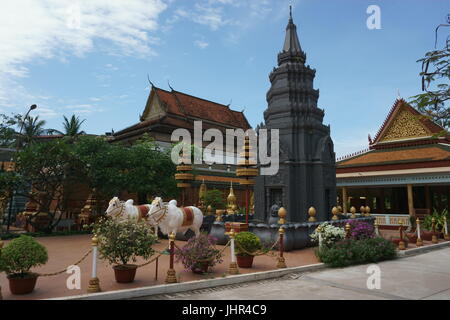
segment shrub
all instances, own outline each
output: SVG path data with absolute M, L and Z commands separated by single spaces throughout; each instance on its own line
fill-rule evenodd
M 242 256 L 249 256 L 256 251 L 261 249 L 261 242 L 259 238 L 254 234 L 250 232 L 241 232 L 236 234 L 235 238 L 236 246 L 236 254 Z
M 324 246 L 316 251 L 316 254 L 322 262 L 332 267 L 343 267 L 356 264 L 373 263 L 385 260 L 396 258 L 396 249 L 394 244 L 390 241 L 380 237 L 376 238 L 369 238 L 358 240 L 347 239 L 340 241 L 329 247 Z
M 363 221 L 355 220 L 351 220 L 348 222 L 350 225 L 350 237 L 353 239 L 358 240 L 362 239 L 373 238 L 374 236 L 374 226 L 371 224 Z
M 93 225 L 93 231 L 98 237 L 99 250 L 101 258 L 109 261 L 110 264 L 125 265 L 130 261 L 136 262 L 138 256 L 147 259 L 155 253 L 151 246 L 156 242 L 156 238 L 151 229 L 145 222 L 136 222 L 130 219 L 123 220 L 103 218 Z
M 344 228 L 341 228 L 328 223 L 329 222 L 325 222 L 320 225 L 322 238 L 322 244 L 325 246 L 330 246 L 334 244 L 336 242 L 345 238 L 345 232 Z M 314 242 L 318 243 L 319 241 L 319 233 L 316 228 L 314 233 L 310 235 L 310 236 Z
M 432 220 L 434 217 L 435 221 L 435 228 L 436 232 L 443 230 L 444 226 L 444 217 L 446 217 L 448 223 L 449 217 L 449 213 L 447 209 L 442 210 L 440 213 L 435 209 L 432 214 L 428 215 L 424 218 L 423 225 L 424 230 L 432 231 Z
M 206 260 L 209 260 L 209 266 L 214 267 L 217 263 L 221 263 L 223 262 L 222 258 L 223 254 L 215 247 L 216 241 L 214 237 L 204 234 L 200 234 L 199 236 L 190 238 L 184 246 L 180 249 L 175 249 L 175 254 L 176 262 L 182 262 L 186 270 L 200 270 L 203 262 Z
M 32 267 L 36 267 L 45 264 L 48 260 L 48 256 L 46 248 L 42 244 L 38 243 L 35 239 L 29 236 L 23 235 L 12 240 L 5 248 L 1 250 L 0 257 L 0 271 L 6 272 L 8 274 L 13 274 L 18 276 L 16 277 L 24 278 L 29 272 Z

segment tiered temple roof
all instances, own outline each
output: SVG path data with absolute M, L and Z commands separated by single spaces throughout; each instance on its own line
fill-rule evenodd
M 181 92 L 173 90 L 168 91 L 152 86 L 144 111 L 140 118 L 140 122 L 114 133 L 114 140 L 120 140 L 140 135 L 157 127 L 161 129 L 166 128 L 168 133 L 175 128 L 193 129 L 193 122 L 197 120 L 203 120 L 203 129 L 214 128 L 225 131 L 228 128 L 241 128 L 244 130 L 251 128 L 243 112 L 231 110 L 228 106 L 197 97 Z

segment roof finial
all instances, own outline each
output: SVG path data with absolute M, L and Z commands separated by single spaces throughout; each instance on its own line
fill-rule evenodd
M 292 20 L 292 5 L 289 6 L 290 14 L 290 20 Z

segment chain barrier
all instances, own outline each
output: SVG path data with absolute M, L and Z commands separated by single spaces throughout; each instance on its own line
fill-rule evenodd
M 42 277 L 46 277 L 58 275 L 66 272 L 67 270 L 67 268 L 64 268 L 66 269 L 57 272 L 42 274 L 38 273 L 39 276 Z M 79 264 L 84 260 L 85 260 L 88 255 L 92 252 L 92 248 L 87 252 L 86 252 L 84 256 L 74 264 L 75 266 Z
M 248 255 L 257 256 L 268 255 L 266 256 L 276 257 L 276 253 L 273 253 L 271 252 L 278 243 L 279 242 L 279 238 L 278 238 L 273 245 L 269 248 L 265 250 L 258 250 L 254 252 L 250 252 L 244 248 L 238 243 L 240 242 L 235 241 L 235 243 L 239 249 L 239 250 Z
M 155 261 L 161 256 L 164 254 L 160 253 L 159 255 L 144 263 L 139 265 L 137 265 L 137 268 L 143 267 L 150 264 L 151 263 Z

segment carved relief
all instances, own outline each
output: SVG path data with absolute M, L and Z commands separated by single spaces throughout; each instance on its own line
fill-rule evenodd
M 383 138 L 379 141 L 389 141 L 401 139 L 420 137 L 429 136 L 430 134 L 420 122 L 416 116 L 407 111 L 403 110 L 398 114 L 389 127 L 387 131 L 383 136 Z

